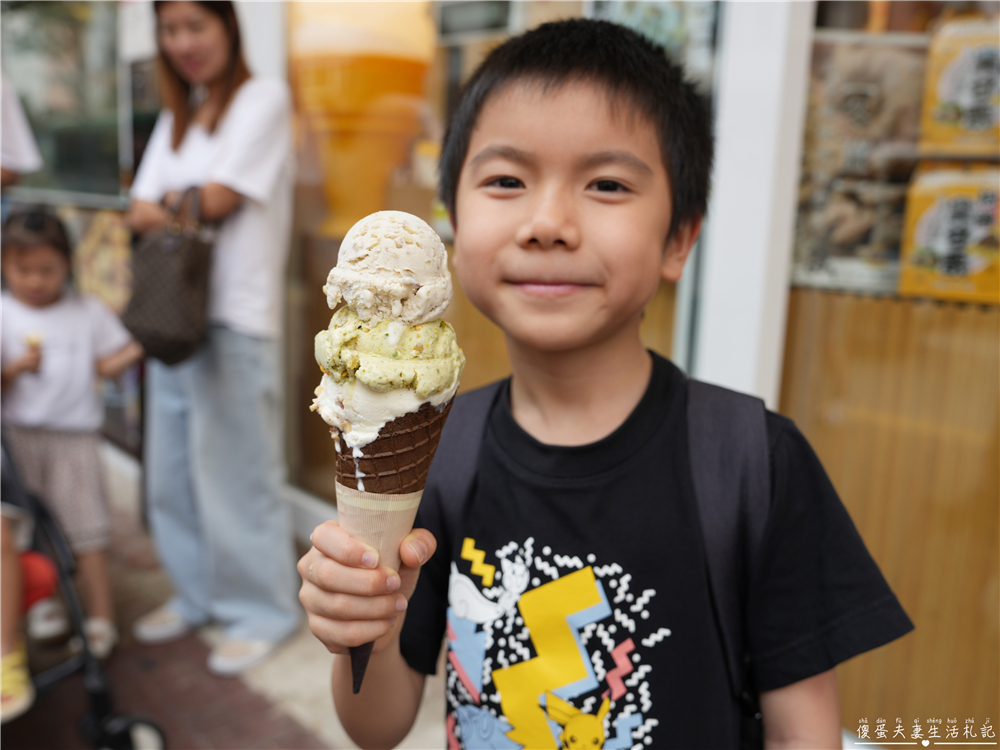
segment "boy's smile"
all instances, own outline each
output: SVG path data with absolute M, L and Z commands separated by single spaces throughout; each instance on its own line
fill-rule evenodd
M 647 120 L 594 84 L 576 81 L 550 90 L 529 82 L 515 82 L 485 103 L 474 128 L 456 192 L 456 268 L 462 287 L 471 300 L 505 331 L 512 344 L 553 352 L 585 348 L 624 333 L 636 337 L 642 309 L 653 296 L 661 278 L 677 281 L 696 229 L 683 227 L 666 243 L 671 220 L 671 195 L 656 130 Z

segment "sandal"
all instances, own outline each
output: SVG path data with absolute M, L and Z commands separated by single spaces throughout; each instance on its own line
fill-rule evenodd
M 29 639 L 43 642 L 57 639 L 67 634 L 69 630 L 69 624 L 65 610 L 60 602 L 53 598 L 46 598 L 40 600 L 30 607 L 26 615 L 26 628 Z
M 35 697 L 35 691 L 28 668 L 25 647 L 22 642 L 14 651 L 2 657 L 0 664 L 0 723 L 5 723 L 25 713 L 33 704 Z
M 118 630 L 113 622 L 104 618 L 89 618 L 85 621 L 84 628 L 89 650 L 95 658 L 102 660 L 107 658 L 118 642 L 119 638 Z M 83 649 L 79 636 L 74 636 L 70 641 L 70 648 L 72 652 L 77 653 Z

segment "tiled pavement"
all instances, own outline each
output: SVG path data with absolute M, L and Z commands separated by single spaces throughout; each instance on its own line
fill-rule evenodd
M 133 642 L 122 643 L 108 663 L 106 671 L 112 687 L 116 714 L 140 714 L 153 720 L 166 735 L 167 746 L 176 750 L 219 749 L 249 750 L 270 748 L 316 750 L 328 747 L 262 696 L 252 691 L 240 680 L 213 677 L 204 669 L 209 647 L 195 634 L 176 642 L 152 647 L 141 646 Z M 40 697 L 29 713 L 3 727 L 0 739 L 5 750 L 85 750 L 88 746 L 77 729 L 89 703 L 81 675 L 75 675 L 64 680 Z
M 110 682 L 116 714 L 141 714 L 151 719 L 166 733 L 167 747 L 173 750 L 248 750 L 270 748 L 311 750 L 330 747 L 294 720 L 291 716 L 241 679 L 219 678 L 210 674 L 205 667 L 209 648 L 202 637 L 192 634 L 176 642 L 149 647 L 136 643 L 128 631 L 135 618 L 166 600 L 170 593 L 169 584 L 156 563 L 149 541 L 134 520 L 115 512 L 113 516 L 115 531 L 112 543 L 112 573 L 116 596 L 116 618 L 123 631 L 122 640 L 104 667 Z M 30 712 L 0 728 L 0 742 L 5 750 L 83 750 L 89 747 L 77 728 L 89 705 L 81 674 L 66 678 L 39 697 Z M 34 665 L 48 666 L 64 652 L 64 647 L 34 648 L 31 655 Z

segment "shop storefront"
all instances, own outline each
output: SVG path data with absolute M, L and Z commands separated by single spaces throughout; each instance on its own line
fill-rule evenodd
M 983 719 L 997 712 L 997 548 L 1000 487 L 997 384 L 1000 380 L 1000 289 L 997 282 L 997 194 L 1000 184 L 998 112 L 998 35 L 996 17 L 986 20 L 975 12 L 996 9 L 938 3 L 821 3 L 812 47 L 779 410 L 794 419 L 815 447 L 865 540 L 918 628 L 912 635 L 840 668 L 844 725 L 876 741 L 891 742 L 900 718 L 911 741 L 918 714 L 923 737 L 990 741 Z

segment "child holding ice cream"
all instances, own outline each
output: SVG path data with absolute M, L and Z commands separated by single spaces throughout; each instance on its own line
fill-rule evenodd
M 643 348 L 638 332 L 642 313 L 661 280 L 678 281 L 706 210 L 713 146 L 708 105 L 658 47 L 632 31 L 604 22 L 576 20 L 544 25 L 502 44 L 488 56 L 464 89 L 444 142 L 440 191 L 455 228 L 455 267 L 465 293 L 506 335 L 513 375 L 491 391 L 472 483 L 463 497 L 450 496 L 445 471 L 459 471 L 442 440 L 413 531 L 400 545 L 401 569 L 380 568 L 377 555 L 331 521 L 318 527 L 300 564 L 301 597 L 315 635 L 334 653 L 333 694 L 341 722 L 362 747 L 392 747 L 404 737 L 417 713 L 426 674 L 433 673 L 442 641 L 446 646 L 448 747 L 559 748 L 840 747 L 836 664 L 900 636 L 912 626 L 866 550 L 814 453 L 789 419 L 764 411 L 769 487 L 766 524 L 756 556 L 739 571 L 741 643 L 750 699 L 735 693 L 713 598 L 689 451 L 687 407 L 691 385 L 675 365 Z M 377 640 L 361 692 L 352 696 L 347 649 Z M 476 393 L 457 397 L 444 435 L 468 427 Z
M 42 209 L 13 211 L 4 226 L 2 237 L 2 338 L 0 354 L 2 365 L 2 421 L 14 458 L 29 489 L 49 505 L 68 538 L 76 556 L 87 609 L 86 631 L 90 648 L 99 659 L 108 656 L 118 639 L 107 560 L 110 523 L 103 493 L 98 453 L 104 408 L 95 389 L 100 377 L 115 377 L 141 358 L 143 352 L 106 304 L 92 296 L 78 294 L 68 284 L 72 253 L 65 228 L 56 216 Z

